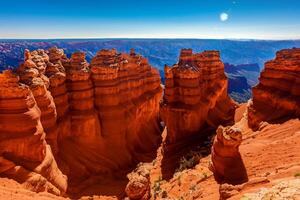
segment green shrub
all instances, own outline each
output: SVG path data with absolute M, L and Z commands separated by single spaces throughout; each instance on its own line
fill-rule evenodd
M 180 172 L 184 170 L 193 168 L 195 166 L 199 163 L 201 156 L 202 155 L 198 152 L 192 151 L 190 152 L 185 156 L 180 159 L 179 166 L 176 170 L 175 172 Z

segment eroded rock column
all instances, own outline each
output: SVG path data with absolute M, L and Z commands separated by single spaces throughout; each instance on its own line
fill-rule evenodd
M 255 129 L 257 129 L 261 121 L 266 121 L 271 123 L 295 117 L 300 117 L 300 48 L 294 48 L 292 49 L 285 49 L 277 52 L 275 59 L 265 63 L 265 67 L 260 76 L 258 85 L 253 88 L 253 101 L 248 111 L 248 116 L 249 126 Z
M 240 184 L 248 181 L 247 173 L 239 151 L 239 147 L 242 141 L 242 133 L 240 129 L 236 127 L 224 127 L 220 126 L 217 130 L 217 134 L 214 140 L 211 153 L 212 164 L 211 167 L 214 174 L 215 178 L 219 183 Z
M 0 160 L 0 165 L 6 166 L 4 170 L 1 166 L 1 175 L 14 179 L 21 183 L 25 184 L 27 188 L 37 192 L 46 191 L 59 195 L 60 195 L 66 192 L 67 186 L 66 178 L 58 168 L 50 148 L 47 144 L 45 138 L 45 133 L 40 119 L 41 115 L 41 112 L 29 87 L 23 84 L 19 83 L 19 77 L 10 71 L 4 71 L 0 76 Z
M 208 126 L 216 128 L 221 124 L 231 123 L 233 120 L 235 105 L 232 100 L 228 97 L 227 90 L 227 79 L 224 73 L 224 65 L 220 59 L 219 51 L 206 51 L 194 54 L 191 49 L 183 49 L 181 52 L 178 64 L 174 65 L 171 67 L 165 65 L 165 73 L 166 81 L 163 101 L 161 105 L 161 115 L 167 127 L 167 143 L 175 143 L 180 140 L 195 134 L 201 134 L 200 131 L 203 127 Z

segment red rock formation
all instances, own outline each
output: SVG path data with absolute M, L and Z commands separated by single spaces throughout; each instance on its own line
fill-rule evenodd
M 29 174 L 34 173 L 31 180 L 42 179 L 45 185 L 38 188 L 39 191 L 48 190 L 56 194 L 66 191 L 66 180 L 57 167 L 51 151 L 55 153 L 60 169 L 66 174 L 73 185 L 95 174 L 109 176 L 115 170 L 125 170 L 140 161 L 151 160 L 160 141 L 159 106 L 162 91 L 158 71 L 151 67 L 145 59 L 131 51 L 130 55 L 126 54 L 119 54 L 114 50 L 101 50 L 92 61 L 91 70 L 85 58 L 85 54 L 80 52 L 73 54 L 69 60 L 65 55 L 62 50 L 55 47 L 48 50 L 25 51 L 25 59 L 17 71 L 21 81 L 10 72 L 4 73 L 1 78 L 0 113 L 1 124 L 0 129 L 3 139 L 0 144 L 0 172 L 22 182 L 28 181 L 21 175 L 30 169 Z M 37 190 L 36 182 L 30 181 L 31 189 Z M 13 135 L 14 143 L 19 145 L 12 145 L 9 134 Z M 29 138 L 24 140 L 24 134 Z M 20 170 L 14 169 L 20 165 Z M 16 122 L 22 127 L 15 126 Z M 47 146 L 47 142 L 51 147 Z
M 64 172 L 73 180 L 81 180 L 95 174 L 108 174 L 113 171 L 135 163 L 139 161 L 150 160 L 149 155 L 152 155 L 159 143 L 160 134 L 158 114 L 159 104 L 161 93 L 160 80 L 158 72 L 151 67 L 146 60 L 132 51 L 130 55 L 124 54 L 119 54 L 114 50 L 102 50 L 93 58 L 90 68 L 86 61 L 84 53 L 74 53 L 69 61 L 64 61 L 64 65 L 66 69 L 67 89 L 69 96 L 69 114 L 71 121 L 68 133 L 63 133 L 66 137 L 59 139 L 60 152 L 59 156 L 64 164 Z M 77 157 L 72 156 L 76 152 Z
M 86 111 L 89 111 L 94 109 L 94 98 L 93 100 L 94 93 L 93 86 L 92 82 L 90 78 L 90 72 L 89 65 L 85 59 L 85 53 L 79 52 L 72 54 L 70 61 L 70 65 L 67 69 L 67 86 L 69 94 L 69 99 L 70 109 L 75 112 L 77 111 L 82 113 Z
M 85 59 L 85 53 L 81 52 L 77 52 L 72 54 L 69 65 L 66 69 L 67 73 L 67 87 L 69 95 L 69 103 L 71 119 L 71 137 L 83 137 L 80 139 L 87 139 L 91 136 L 100 135 L 101 132 L 98 118 L 96 112 L 94 108 L 94 89 L 93 84 L 91 78 L 91 74 L 90 70 L 89 65 Z
M 53 97 L 56 108 L 57 114 L 57 119 L 59 135 L 57 136 L 60 138 L 64 138 L 70 134 L 70 119 L 67 114 L 69 106 L 68 101 L 68 96 L 66 84 L 66 73 L 63 64 L 68 65 L 68 60 L 64 54 L 63 50 L 55 47 L 48 49 L 49 63 L 47 63 L 46 74 L 50 81 L 49 91 Z
M 69 95 L 69 114 L 71 121 L 69 135 L 63 139 L 59 139 L 60 152 L 59 156 L 64 164 L 64 172 L 69 175 L 69 178 L 76 181 L 84 179 L 94 174 L 104 174 L 108 175 L 115 170 L 126 168 L 131 165 L 139 161 L 150 160 L 151 156 L 159 144 L 160 134 L 158 114 L 159 104 L 161 93 L 160 80 L 158 72 L 151 67 L 146 60 L 132 51 L 130 55 L 124 54 L 119 54 L 114 50 L 103 50 L 98 52 L 92 61 L 90 68 L 86 62 L 84 53 L 74 53 L 69 62 L 65 62 L 67 84 L 67 88 Z
M 148 163 L 144 163 L 146 164 L 141 163 L 134 171 L 127 175 L 129 181 L 125 189 L 125 191 L 130 200 L 146 200 L 150 199 L 150 171 L 153 166 Z
M 227 96 L 227 79 L 224 73 L 224 65 L 220 59 L 219 51 L 205 51 L 202 53 L 193 54 L 192 49 L 182 49 L 178 64 L 177 64 L 172 67 L 165 66 L 165 71 L 166 83 L 164 97 L 161 107 L 161 113 L 163 120 L 166 124 L 168 132 L 167 141 L 169 143 L 173 143 L 189 135 L 198 134 L 201 129 L 206 125 L 208 125 L 216 128 L 220 124 L 228 123 L 233 121 L 233 118 L 235 106 L 231 99 Z
M 115 50 L 103 50 L 98 52 L 91 62 L 91 66 L 92 76 L 95 87 L 95 105 L 98 112 L 101 123 L 101 133 L 104 138 L 115 140 L 117 147 L 128 151 L 138 157 L 149 150 L 153 150 L 153 146 L 158 145 L 160 132 L 158 122 L 159 103 L 161 96 L 160 78 L 158 71 L 150 66 L 147 60 L 136 54 L 132 50 L 130 55 L 117 53 Z M 126 156 L 121 159 L 128 159 Z
M 248 115 L 249 119 L 249 126 L 256 129 L 261 121 L 274 122 L 295 117 L 295 118 L 300 117 L 300 48 L 294 48 L 292 49 L 285 49 L 277 52 L 275 59 L 265 63 L 265 69 L 261 73 L 259 80 L 259 84 L 253 88 L 253 105 L 249 109 Z
M 29 86 L 30 89 L 33 94 L 38 106 L 41 111 L 41 122 L 45 132 L 46 132 L 46 138 L 47 142 L 51 147 L 53 152 L 57 153 L 58 149 L 57 144 L 57 140 L 58 130 L 56 124 L 57 117 L 56 108 L 52 96 L 48 90 L 50 83 L 48 77 L 45 76 L 46 67 L 49 62 L 49 58 L 44 50 L 39 50 L 31 52 L 25 49 L 24 59 L 25 57 L 24 63 L 19 66 L 18 72 L 20 76 L 20 82 L 21 82 Z
M 212 164 L 211 167 L 215 177 L 218 182 L 221 183 L 240 184 L 248 180 L 246 170 L 239 152 L 239 147 L 242 141 L 242 133 L 240 129 L 235 127 L 225 127 L 220 126 L 217 130 L 217 134 L 214 140 L 211 153 Z
M 63 164 L 62 167 L 72 182 L 84 179 L 93 174 L 108 171 L 113 169 L 112 161 L 105 156 L 105 151 L 108 151 L 107 146 L 105 145 L 101 136 L 100 122 L 96 111 L 94 107 L 94 87 L 91 78 L 91 74 L 89 65 L 85 59 L 85 53 L 77 52 L 72 55 L 70 60 L 63 65 L 66 67 L 66 84 L 69 97 L 68 99 L 69 105 L 69 114 L 62 119 L 68 124 L 63 126 L 63 137 L 60 137 L 59 142 L 61 151 L 59 156 Z M 74 158 L 74 153 L 77 155 Z
M 1 172 L 2 176 L 12 177 L 22 183 L 26 183 L 27 187 L 35 191 L 47 191 L 58 195 L 64 193 L 67 187 L 66 178 L 57 167 L 51 151 L 45 140 L 45 134 L 40 120 L 41 112 L 29 87 L 23 84 L 19 83 L 19 78 L 10 71 L 5 71 L 0 76 L 0 154 L 0 158 Z M 36 94 L 45 90 L 33 79 L 32 84 Z

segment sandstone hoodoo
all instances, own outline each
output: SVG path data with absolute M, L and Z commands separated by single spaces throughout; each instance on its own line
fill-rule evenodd
M 0 155 L 0 174 L 12 178 L 25 185 L 25 187 L 37 192 L 46 191 L 59 195 L 65 193 L 67 188 L 67 181 L 65 177 L 58 168 L 50 147 L 45 140 L 45 133 L 42 126 L 41 120 L 41 112 L 37 105 L 36 101 L 29 86 L 19 83 L 19 77 L 15 75 L 10 71 L 4 71 L 0 76 Z M 35 90 L 36 94 L 44 92 L 43 88 Z
M 1 134 L 0 149 L 0 174 L 13 178 L 22 183 L 26 183 L 30 189 L 37 191 L 48 191 L 58 195 L 64 193 L 67 187 L 66 178 L 60 170 L 67 175 L 71 186 L 94 175 L 102 175 L 109 176 L 115 170 L 127 170 L 140 161 L 151 161 L 160 142 L 159 103 L 162 93 L 158 71 L 150 66 L 147 60 L 132 50 L 130 54 L 118 53 L 114 50 L 100 50 L 92 60 L 91 67 L 85 59 L 85 53 L 81 52 L 73 53 L 70 59 L 65 56 L 64 51 L 55 47 L 48 50 L 25 51 L 25 58 L 15 74 L 8 70 L 0 75 L 0 130 Z M 34 178 L 25 180 L 22 173 L 27 173 Z M 44 180 L 40 185 L 36 179 Z M 58 168 L 52 152 L 59 164 Z
M 265 67 L 261 74 L 259 84 L 253 88 L 253 101 L 252 105 L 249 109 L 249 124 L 251 127 L 256 129 L 261 121 L 274 122 L 284 121 L 287 119 L 295 117 L 300 117 L 300 75 L 299 77 L 300 69 L 300 48 L 294 48 L 292 49 L 285 49 L 277 52 L 275 59 L 265 63 Z
M 137 160 L 142 160 L 148 152 L 154 150 L 153 147 L 157 147 L 160 141 L 159 112 L 159 103 L 162 91 L 160 84 L 160 79 L 158 71 L 150 66 L 147 60 L 139 55 L 134 53 L 132 49 L 130 55 L 126 54 L 117 53 L 115 49 L 110 50 L 100 50 L 91 62 L 92 79 L 95 86 L 95 106 L 101 122 L 101 137 L 115 141 L 111 143 L 122 152 L 128 152 L 129 154 L 122 157 L 117 156 L 120 161 L 123 159 L 129 161 L 132 159 Z
M 86 63 L 84 54 L 80 53 L 73 54 L 67 68 L 67 86 L 69 94 L 69 100 L 71 120 L 71 132 L 72 136 L 60 142 L 61 146 L 60 157 L 67 167 L 66 172 L 71 179 L 80 180 L 94 174 L 109 174 L 115 170 L 126 169 L 133 164 L 143 161 L 151 161 L 160 142 L 159 109 L 159 103 L 162 91 L 158 71 L 151 67 L 145 59 L 131 51 L 131 55 L 118 53 L 113 49 L 111 50 L 100 50 L 92 60 L 90 66 Z M 72 155 L 76 152 L 76 158 Z
M 45 132 L 46 132 L 46 139 L 48 144 L 50 144 L 53 153 L 57 153 L 58 150 L 57 141 L 58 130 L 56 124 L 57 116 L 56 109 L 53 98 L 49 90 L 50 83 L 49 79 L 45 74 L 47 66 L 49 63 L 49 57 L 44 50 L 37 50 L 31 52 L 25 49 L 24 59 L 24 63 L 21 64 L 17 70 L 20 78 L 20 82 L 28 85 L 30 89 L 33 94 L 37 104 L 41 112 L 41 122 Z
M 69 67 L 65 70 L 67 70 L 67 86 L 69 94 L 69 98 L 70 110 L 74 111 L 75 112 L 82 112 L 89 111 L 94 109 L 94 97 L 93 99 L 94 93 L 93 84 L 91 79 L 90 77 L 91 73 L 90 72 L 89 65 L 85 59 L 85 53 L 81 52 L 77 52 L 73 54 L 72 54 Z
M 194 54 L 191 49 L 183 49 L 180 55 L 179 62 L 171 67 L 165 65 L 165 73 L 166 81 L 163 101 L 161 105 L 161 115 L 163 120 L 166 124 L 168 133 L 167 138 L 167 143 L 173 143 L 183 138 L 188 137 L 191 135 L 198 134 L 203 127 L 208 126 L 216 128 L 221 124 L 225 124 L 233 122 L 233 120 L 235 105 L 228 95 L 227 92 L 228 83 L 224 71 L 224 65 L 220 59 L 219 51 L 206 51 Z
M 219 126 L 211 150 L 211 155 L 207 156 L 201 154 L 198 165 L 183 171 L 177 171 L 170 180 L 161 180 L 164 176 L 164 160 L 169 161 L 170 154 L 166 155 L 163 148 L 159 151 L 153 167 L 150 173 L 152 188 L 151 193 L 159 197 L 156 199 L 175 199 L 183 197 L 183 199 L 266 199 L 270 198 L 279 199 L 296 199 L 299 195 L 299 188 L 296 182 L 299 178 L 300 162 L 299 143 L 300 128 L 299 113 L 299 53 L 300 49 L 289 49 L 278 52 L 275 60 L 267 62 L 265 69 L 262 73 L 259 85 L 253 89 L 253 103 L 242 104 L 235 110 L 234 125 L 225 127 Z M 172 94 L 168 94 L 168 80 L 180 80 L 179 78 L 175 79 L 174 73 L 167 73 L 167 78 L 163 109 L 167 109 L 168 96 L 176 97 L 177 103 L 182 96 L 174 94 L 180 94 L 180 90 L 170 90 Z M 183 116 L 172 119 L 176 121 L 173 126 L 178 125 L 174 130 L 179 127 L 179 121 L 190 122 Z M 172 125 L 171 121 L 166 121 L 168 132 Z M 190 160 L 184 159 L 184 167 L 190 164 Z M 260 127 L 257 131 L 250 128 L 254 125 Z M 166 68 L 166 72 L 170 72 L 173 68 Z M 181 150 L 171 155 L 181 154 Z M 191 52 L 183 52 L 185 56 Z M 276 124 L 270 124 L 266 122 L 276 122 Z M 171 85 L 177 83 L 172 81 Z
M 49 57 L 49 62 L 47 63 L 46 74 L 50 81 L 49 91 L 50 91 L 55 103 L 57 115 L 57 125 L 59 130 L 59 134 L 58 137 L 63 137 L 68 134 L 69 131 L 67 127 L 69 127 L 70 122 L 69 117 L 67 114 L 69 106 L 68 101 L 68 95 L 66 85 L 66 74 L 64 66 L 63 68 L 63 63 L 66 65 L 68 62 L 63 50 L 56 47 L 51 47 L 47 52 L 47 53 Z
M 242 141 L 242 133 L 240 129 L 236 127 L 224 127 L 220 126 L 217 130 L 217 134 L 214 140 L 211 153 L 212 163 L 211 167 L 215 177 L 218 182 L 221 183 L 240 184 L 248 180 L 247 176 L 246 169 L 242 160 L 242 158 L 239 152 L 239 147 Z
M 260 78 L 260 82 L 253 90 L 253 101 L 237 106 L 227 95 L 227 79 L 224 73 L 224 67 L 218 51 L 206 51 L 194 54 L 191 49 L 182 49 L 178 64 L 171 67 L 165 66 L 166 80 L 165 90 L 163 95 L 158 71 L 151 67 L 146 59 L 131 50 L 129 54 L 119 53 L 114 49 L 99 51 L 89 65 L 84 52 L 75 52 L 68 59 L 63 50 L 55 47 L 48 50 L 25 51 L 23 62 L 16 71 L 3 71 L 0 75 L 0 195 L 10 198 L 18 197 L 19 193 L 15 191 L 22 187 L 37 192 L 47 192 L 76 199 L 85 196 L 92 196 L 96 199 L 114 199 L 97 195 L 113 196 L 117 198 L 142 199 L 239 199 L 243 196 L 264 196 L 273 195 L 271 190 L 264 190 L 256 195 L 247 193 L 262 187 L 275 187 L 276 196 L 299 196 L 299 188 L 295 180 L 288 181 L 277 189 L 278 180 L 299 178 L 300 154 L 299 150 L 300 122 L 299 97 L 300 49 L 288 49 L 277 52 L 276 59 L 267 62 Z M 45 193 L 32 193 L 37 197 L 61 198 Z M 211 134 L 217 132 L 211 147 L 212 140 L 202 137 L 207 134 Z M 160 116 L 167 127 L 161 135 L 162 130 Z M 137 169 L 129 173 L 135 165 L 140 162 Z M 250 127 L 259 128 L 256 132 Z
M 100 135 L 99 119 L 94 108 L 94 89 L 91 77 L 91 74 L 88 62 L 85 59 L 85 53 L 81 52 L 77 52 L 72 54 L 71 58 L 66 68 L 66 83 L 69 96 L 69 107 L 71 119 L 71 133 L 70 137 L 81 137 L 81 139 L 88 139 L 92 136 L 99 134 Z

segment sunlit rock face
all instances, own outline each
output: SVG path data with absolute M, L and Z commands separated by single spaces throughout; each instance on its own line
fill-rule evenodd
M 245 167 L 241 156 L 239 152 L 239 147 L 242 141 L 242 131 L 238 128 L 233 126 L 233 127 L 227 126 L 229 127 L 224 127 L 220 126 L 217 130 L 217 134 L 215 137 L 211 151 L 211 158 L 212 162 L 211 167 L 214 174 L 215 178 L 219 183 L 240 184 L 246 182 L 248 179 Z
M 60 119 L 64 117 L 67 113 L 69 107 L 68 102 L 68 97 L 66 85 L 66 74 L 65 69 L 63 65 L 64 64 L 68 63 L 68 60 L 64 54 L 63 50 L 55 47 L 48 49 L 49 62 L 48 65 L 46 69 L 46 75 L 49 79 L 50 81 L 50 85 L 49 90 L 51 93 L 54 99 L 55 104 L 57 108 L 57 115 L 58 119 Z
M 59 195 L 66 192 L 67 184 L 67 179 L 58 168 L 53 156 L 50 146 L 46 145 L 45 134 L 41 121 L 41 116 L 46 127 L 51 129 L 52 123 L 51 118 L 56 115 L 52 111 L 51 99 L 46 91 L 45 86 L 43 81 L 36 77 L 29 81 L 29 86 L 19 82 L 19 77 L 10 71 L 4 71 L 0 76 L 0 161 L 0 175 L 13 178 L 19 182 L 24 184 L 27 188 L 37 192 L 46 191 Z M 35 96 L 39 101 L 43 111 L 39 109 Z M 33 64 L 32 66 L 33 74 L 38 74 Z M 41 115 L 41 112 L 47 111 L 50 115 Z M 47 101 L 49 104 L 49 109 L 44 108 Z M 31 73 L 24 72 L 28 75 Z
M 91 64 L 92 79 L 95 87 L 95 107 L 99 117 L 101 126 L 101 134 L 104 139 L 112 141 L 112 149 L 118 148 L 122 152 L 127 153 L 122 157 L 118 156 L 118 160 L 143 159 L 146 153 L 159 143 L 160 134 L 159 119 L 159 102 L 162 94 L 162 90 L 160 84 L 160 79 L 158 71 L 150 66 L 147 60 L 139 55 L 135 54 L 134 50 L 131 50 L 130 55 L 118 53 L 113 49 L 111 50 L 102 50 L 98 52 L 96 56 L 92 59 Z
M 77 52 L 72 54 L 69 65 L 66 69 L 67 73 L 67 86 L 69 94 L 69 102 L 70 110 L 74 113 L 83 113 L 87 111 L 90 111 L 94 109 L 94 92 L 89 65 L 85 59 L 85 53 L 81 52 Z
M 62 172 L 68 176 L 69 183 L 75 184 L 93 175 L 110 174 L 117 170 L 125 170 L 141 161 L 151 161 L 160 142 L 161 127 L 159 121 L 159 104 L 162 94 L 162 90 L 158 71 L 151 67 L 146 59 L 132 51 L 128 54 L 117 53 L 116 50 L 100 50 L 92 60 L 91 65 L 85 60 L 85 53 L 81 52 L 72 53 L 71 58 L 67 58 L 63 50 L 55 47 L 46 50 L 25 51 L 24 61 L 14 73 L 9 70 L 0 75 L 0 120 L 0 130 L 1 134 L 0 149 L 0 163 L 7 167 L 2 167 L 0 172 L 17 180 L 20 175 L 9 171 L 19 166 L 30 169 L 29 173 L 36 173 L 45 179 L 43 188 L 38 191 L 49 190 L 56 194 L 61 194 L 65 192 L 67 187 L 66 178 Z M 34 188 L 35 181 L 29 183 Z M 54 156 L 59 163 L 58 169 Z M 18 180 L 22 183 L 26 180 Z
M 45 75 L 47 66 L 49 63 L 49 57 L 44 50 L 38 50 L 31 52 L 25 49 L 24 61 L 17 70 L 20 78 L 20 82 L 28 85 L 32 93 L 41 112 L 41 122 L 45 132 L 46 132 L 46 138 L 47 142 L 52 148 L 53 153 L 57 153 L 58 149 L 57 144 L 57 140 L 58 130 L 56 124 L 57 117 L 56 108 L 53 98 L 49 90 L 50 82 L 49 78 Z
M 286 49 L 276 52 L 276 58 L 265 63 L 265 67 L 260 76 L 258 85 L 253 88 L 253 102 L 248 112 L 249 124 L 252 128 L 256 129 L 261 121 L 275 122 L 292 118 L 296 118 L 300 116 L 300 48 L 295 48 L 291 49 Z
M 150 164 L 148 163 L 145 163 L 138 165 L 136 169 L 127 175 L 129 181 L 125 189 L 126 195 L 127 195 L 129 199 L 143 200 L 147 200 L 151 198 L 150 191 L 151 182 L 150 181 L 150 172 L 152 167 L 154 167 Z
M 198 132 L 205 126 L 210 126 L 216 128 L 218 125 L 232 122 L 235 108 L 235 105 L 231 99 L 227 96 L 227 79 L 224 73 L 224 65 L 220 59 L 219 51 L 206 51 L 194 54 L 191 49 L 183 49 L 180 55 L 179 62 L 171 67 L 165 65 L 165 74 L 166 80 L 163 101 L 161 105 L 161 115 L 163 120 L 166 124 L 168 133 L 166 142 L 173 143 L 183 138 L 196 134 L 202 134 Z
M 94 87 L 91 78 L 91 72 L 89 67 L 89 63 L 85 60 L 85 53 L 81 52 L 76 52 L 71 55 L 69 62 L 64 64 L 66 71 L 66 84 L 68 92 L 69 108 L 69 115 L 71 118 L 71 129 L 69 137 L 78 137 L 88 140 L 96 135 L 100 135 L 100 128 L 99 121 L 98 117 L 94 108 Z

